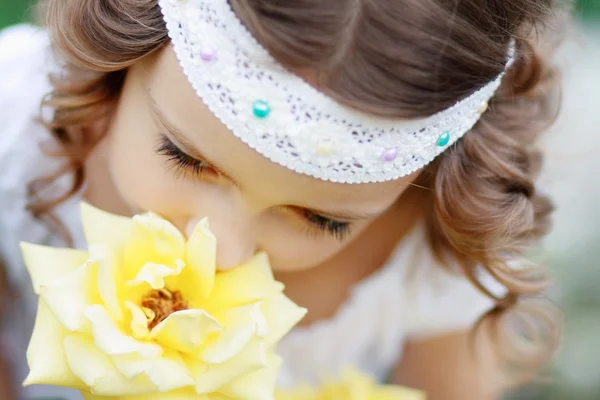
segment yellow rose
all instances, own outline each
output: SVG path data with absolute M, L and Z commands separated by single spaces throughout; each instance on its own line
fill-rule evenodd
M 276 376 L 280 361 L 274 350 L 276 343 L 304 316 L 305 311 L 294 304 L 282 293 L 283 285 L 274 279 L 265 254 L 257 255 L 247 264 L 231 270 L 215 272 L 216 240 L 209 230 L 207 220 L 201 221 L 187 240 L 173 225 L 153 214 L 138 215 L 132 219 L 111 215 L 83 203 L 82 218 L 89 251 L 52 248 L 29 244 L 22 244 L 23 255 L 36 292 L 39 296 L 39 306 L 34 330 L 27 354 L 30 372 L 24 384 L 46 384 L 78 388 L 87 399 L 104 399 L 106 395 L 124 399 L 187 399 L 210 400 L 234 399 L 263 400 L 273 398 Z
M 317 388 L 309 386 L 300 386 L 292 389 L 278 391 L 276 398 L 278 400 L 425 400 L 425 394 L 419 391 L 392 385 L 378 385 L 368 376 L 353 369 L 348 369 L 343 372 L 341 379 L 337 381 L 325 381 L 321 386 Z

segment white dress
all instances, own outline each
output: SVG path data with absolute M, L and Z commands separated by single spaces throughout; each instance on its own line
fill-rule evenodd
M 278 350 L 285 360 L 279 381 L 284 386 L 301 381 L 311 381 L 323 373 L 331 375 L 348 365 L 360 368 L 383 381 L 401 357 L 403 345 L 407 339 L 425 337 L 469 328 L 482 313 L 491 307 L 492 303 L 463 278 L 438 264 L 425 242 L 423 228 L 417 227 L 399 245 L 384 267 L 353 288 L 350 296 L 333 318 L 294 330 L 282 341 Z M 26 210 L 27 182 L 56 168 L 56 162 L 41 153 L 38 143 L 49 135 L 35 120 L 38 115 L 40 98 L 51 89 L 47 80 L 48 65 L 52 65 L 46 33 L 30 26 L 17 26 L 0 33 L 0 256 L 4 259 L 10 282 L 19 294 L 8 315 L 3 316 L 4 329 L 0 338 L 0 348 L 14 365 L 16 379 L 20 381 L 28 374 L 25 354 L 34 319 L 36 299 L 20 256 L 19 241 L 25 241 L 56 246 L 66 246 L 56 237 L 51 235 L 45 225 L 32 218 Z M 74 197 L 59 207 L 57 213 L 74 237 L 76 247 L 86 247 L 79 223 L 78 199 Z M 23 389 L 23 398 L 59 396 L 70 400 L 82 398 L 75 392 L 67 389 L 38 386 Z

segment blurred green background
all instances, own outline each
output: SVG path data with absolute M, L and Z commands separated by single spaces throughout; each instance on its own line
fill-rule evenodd
M 31 6 L 35 2 L 32 0 L 0 0 L 0 27 L 2 27 L 20 21 L 29 19 L 28 10 L 30 10 Z
M 546 145 L 549 158 L 554 162 L 543 178 L 545 186 L 557 203 L 558 209 L 555 220 L 555 229 L 546 242 L 546 247 L 549 251 L 549 263 L 560 287 L 555 297 L 566 315 L 566 327 L 562 346 L 550 371 L 551 380 L 543 385 L 533 385 L 508 397 L 513 400 L 600 400 L 600 290 L 600 248 L 597 244 L 600 240 L 600 182 L 597 173 L 600 169 L 600 69 L 600 0 L 582 0 L 577 3 L 576 16 L 580 23 L 580 32 L 558 57 L 558 61 L 565 64 L 565 90 L 562 116 L 548 136 Z M 30 11 L 34 0 L 0 0 L 0 28 L 17 22 L 31 20 Z

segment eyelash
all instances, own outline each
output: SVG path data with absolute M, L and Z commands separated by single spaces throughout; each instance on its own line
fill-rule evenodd
M 172 166 L 176 167 L 178 175 L 190 173 L 198 177 L 208 165 L 205 163 L 190 156 L 182 151 L 165 136 L 161 136 L 158 143 L 156 150 L 158 154 L 166 156 L 168 161 Z
M 333 220 L 311 212 L 307 210 L 302 210 L 303 217 L 317 229 L 321 232 L 326 232 L 330 234 L 342 242 L 350 232 L 351 228 L 351 224 L 348 222 L 342 222 Z
M 181 150 L 163 134 L 160 138 L 155 151 L 160 155 L 167 157 L 167 161 L 175 168 L 178 175 L 189 173 L 199 177 L 204 169 L 210 166 L 205 163 L 190 156 Z M 342 222 L 333 220 L 314 213 L 308 210 L 301 210 L 302 217 L 311 224 L 316 229 L 320 232 L 324 232 L 328 233 L 342 242 L 350 232 L 351 224 L 348 222 Z

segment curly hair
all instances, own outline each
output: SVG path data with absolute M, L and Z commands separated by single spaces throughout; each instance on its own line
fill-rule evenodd
M 231 0 L 236 13 L 270 53 L 286 66 L 315 71 L 319 88 L 337 101 L 364 112 L 395 118 L 425 117 L 444 109 L 483 86 L 503 70 L 510 41 L 516 40 L 518 58 L 480 120 L 469 133 L 435 161 L 422 175 L 419 184 L 431 190 L 422 190 L 431 246 L 442 261 L 458 260 L 467 279 L 496 301 L 496 307 L 481 319 L 492 321 L 496 333 L 507 327 L 515 331 L 514 320 L 523 312 L 533 315 L 524 299 L 542 294 L 548 278 L 542 267 L 514 268 L 514 260 L 525 259 L 527 248 L 549 230 L 552 202 L 536 189 L 535 180 L 543 159 L 535 139 L 554 121 L 559 104 L 560 78 L 543 46 L 563 36 L 560 28 L 569 11 L 550 0 L 374 0 L 287 0 L 281 1 Z M 84 161 L 99 138 L 92 135 L 90 124 L 111 112 L 120 93 L 128 67 L 170 42 L 157 0 L 47 0 L 40 6 L 56 51 L 65 63 L 66 73 L 52 79 L 54 89 L 42 102 L 54 111 L 52 119 L 46 123 L 60 150 L 54 155 L 66 159 L 64 170 L 31 183 L 30 211 L 39 218 L 52 219 L 52 208 L 79 190 L 85 179 Z M 539 352 L 524 354 L 525 349 L 511 339 L 509 347 L 502 346 L 505 359 L 529 372 L 546 362 L 557 343 L 558 322 L 547 318 L 546 308 L 537 308 L 538 323 L 522 322 L 537 331 L 524 336 L 537 339 Z M 59 176 L 69 173 L 74 177 L 70 190 L 50 199 L 41 193 Z M 481 283 L 479 269 L 483 268 L 506 288 L 506 294 L 498 298 Z

